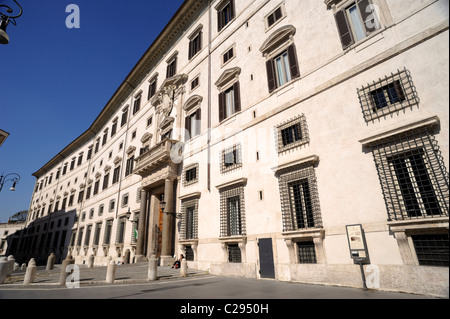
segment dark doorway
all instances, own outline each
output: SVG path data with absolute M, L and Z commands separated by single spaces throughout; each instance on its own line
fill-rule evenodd
M 260 266 L 260 274 L 261 278 L 275 278 L 274 261 L 273 257 L 272 238 L 266 238 L 264 239 L 259 239 L 258 244 L 259 248 Z

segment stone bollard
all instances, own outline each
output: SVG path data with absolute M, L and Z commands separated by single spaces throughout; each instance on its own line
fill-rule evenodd
M 22 263 L 21 268 L 21 270 L 25 270 L 26 268 L 26 263 Z
M 36 274 L 37 266 L 36 268 L 36 263 L 34 258 L 30 258 L 32 259 L 29 261 L 24 280 L 23 284 L 26 285 L 28 285 L 34 282 Z
M 114 261 L 112 260 L 111 260 L 107 267 L 106 282 L 109 283 L 114 283 L 116 274 L 116 265 Z
M 66 280 L 67 278 L 71 273 L 72 272 L 67 272 L 67 267 L 75 262 L 71 255 L 68 255 L 64 261 L 62 263 L 61 272 L 60 274 L 59 285 L 62 285 L 61 286 L 66 284 Z
M 9 268 L 9 263 L 6 257 L 2 257 L 1 259 L 0 257 L 0 284 L 3 284 L 8 276 L 9 276 L 8 272 Z
M 8 276 L 10 276 L 14 270 L 14 266 L 15 260 L 14 256 L 10 255 L 7 259 L 8 263 L 9 263 Z
M 47 271 L 51 270 L 55 269 L 54 268 L 56 257 L 54 253 L 51 253 L 49 257 L 48 257 L 46 269 Z
M 180 271 L 181 276 L 183 277 L 187 277 L 187 260 L 183 258 L 181 262 Z
M 155 255 L 152 255 L 149 261 L 148 272 L 148 280 L 153 281 L 157 280 L 157 263 L 158 261 Z
M 19 265 L 16 261 L 14 264 L 14 271 L 20 270 L 19 269 Z
M 95 258 L 93 254 L 89 256 L 88 263 L 88 268 L 93 268 L 94 264 L 94 262 Z

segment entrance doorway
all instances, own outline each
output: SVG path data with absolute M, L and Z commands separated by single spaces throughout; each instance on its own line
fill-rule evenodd
M 273 254 L 272 238 L 266 238 L 264 239 L 259 239 L 258 244 L 259 248 L 260 266 L 260 274 L 261 278 L 275 278 L 275 274 Z

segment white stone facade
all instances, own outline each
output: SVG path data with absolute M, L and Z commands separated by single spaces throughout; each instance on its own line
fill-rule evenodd
M 221 0 L 217 1 L 186 1 L 129 75 L 89 129 L 35 173 L 37 181 L 29 209 L 29 223 L 57 211 L 76 211 L 77 219 L 73 226 L 69 249 L 77 263 L 84 263 L 93 253 L 97 266 L 126 257 L 130 263 L 157 253 L 167 263 L 172 255 L 188 254 L 190 266 L 208 270 L 213 274 L 362 287 L 360 268 L 351 257 L 346 229 L 348 225 L 362 225 L 369 257 L 364 260 L 367 282 L 371 288 L 448 296 L 448 172 L 449 162 L 448 1 L 376 0 L 369 1 L 309 0 Z M 414 246 L 429 235 L 446 240 L 446 266 L 424 265 Z M 159 209 L 162 193 L 167 204 L 164 215 Z M 424 195 L 426 181 L 430 198 Z

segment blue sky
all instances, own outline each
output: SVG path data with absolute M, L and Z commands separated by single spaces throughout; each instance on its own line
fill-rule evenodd
M 34 173 L 89 127 L 128 74 L 166 25 L 184 0 L 129 0 L 125 1 L 109 0 L 18 0 L 25 12 L 17 20 L 17 26 L 10 24 L 7 29 L 11 44 L 0 46 L 0 129 L 11 134 L 0 148 L 0 174 L 16 173 L 22 176 L 15 192 L 10 192 L 11 183 L 6 183 L 0 194 L 0 222 L 7 222 L 9 217 L 19 211 L 28 209 L 35 183 Z M 69 4 L 77 4 L 80 10 L 80 28 L 66 28 L 66 19 L 70 14 L 65 11 Z M 0 4 L 15 4 L 10 0 L 0 0 Z

